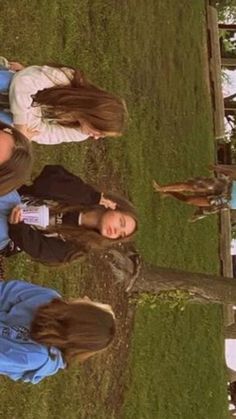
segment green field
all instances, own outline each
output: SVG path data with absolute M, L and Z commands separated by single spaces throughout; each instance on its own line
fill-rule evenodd
M 169 199 L 161 200 L 152 190 L 152 179 L 165 182 L 198 175 L 207 175 L 207 165 L 214 160 L 214 148 L 211 106 L 207 83 L 205 15 L 205 1 L 143 0 L 79 0 L 11 0 L 1 3 L 0 36 L 3 41 L 1 54 L 26 64 L 56 62 L 68 64 L 82 68 L 94 82 L 123 96 L 127 102 L 130 118 L 128 131 L 123 138 L 53 147 L 35 146 L 35 175 L 45 163 L 60 163 L 106 190 L 124 191 L 134 202 L 140 215 L 141 224 L 136 243 L 145 260 L 161 266 L 169 266 L 188 270 L 215 273 L 219 271 L 218 245 L 218 222 L 215 216 L 194 224 L 186 223 L 192 209 Z M 222 331 L 222 315 L 220 307 L 212 306 L 187 305 L 183 311 L 172 302 L 158 300 L 153 309 L 149 303 L 137 307 L 133 324 L 128 303 L 121 286 L 114 285 L 109 270 L 100 269 L 93 258 L 82 264 L 73 264 L 70 268 L 55 270 L 39 266 L 21 255 L 7 263 L 7 277 L 20 277 L 57 288 L 61 292 L 71 296 L 83 293 L 112 303 L 117 313 L 118 321 L 118 336 L 111 350 L 79 369 L 75 367 L 34 387 L 12 383 L 8 379 L 0 378 L 0 417 L 7 419 L 95 418 L 176 419 L 223 419 L 228 417 Z

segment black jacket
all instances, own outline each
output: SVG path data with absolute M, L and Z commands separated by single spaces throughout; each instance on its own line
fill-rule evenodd
M 40 174 L 30 186 L 24 185 L 18 190 L 20 195 L 31 196 L 35 198 L 47 199 L 71 205 L 95 205 L 99 203 L 102 194 L 96 190 L 91 186 L 87 184 L 79 177 L 66 170 L 63 166 L 57 165 L 46 165 Z
M 95 205 L 99 203 L 102 194 L 96 190 L 91 186 L 82 181 L 79 177 L 71 173 L 59 165 L 47 165 L 30 186 L 24 185 L 18 191 L 20 195 L 45 200 L 51 200 L 70 205 Z M 75 244 L 67 240 L 56 237 L 48 236 L 42 231 L 23 223 L 17 224 L 9 224 L 9 235 L 12 241 L 10 245 L 13 251 L 5 251 L 6 257 L 16 253 L 15 249 L 25 251 L 29 256 L 38 261 L 44 263 L 58 264 L 70 259 L 71 254 L 75 253 Z

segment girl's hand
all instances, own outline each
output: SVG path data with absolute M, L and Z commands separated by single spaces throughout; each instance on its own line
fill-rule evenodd
M 111 200 L 104 197 L 103 192 L 101 195 L 101 200 L 100 198 L 99 205 L 105 206 L 103 207 L 108 208 L 114 210 L 116 209 L 117 203 Z
M 31 140 L 34 136 L 38 135 L 39 131 L 34 129 L 29 128 L 26 124 L 22 125 L 15 124 L 14 127 L 24 135 L 29 140 Z
M 9 70 L 16 71 L 16 72 L 21 70 L 25 68 L 21 63 L 15 62 L 11 62 L 10 60 L 9 65 Z
M 18 206 L 17 206 L 13 208 L 9 216 L 8 220 L 10 224 L 17 224 L 21 222 L 22 220 L 22 211 L 20 207 Z

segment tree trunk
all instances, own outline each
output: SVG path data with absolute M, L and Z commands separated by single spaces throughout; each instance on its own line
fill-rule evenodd
M 158 294 L 162 292 L 174 290 L 181 290 L 186 291 L 192 295 L 196 300 L 200 301 L 230 304 L 236 304 L 236 279 L 199 273 L 193 273 L 154 266 L 149 264 L 145 264 L 134 247 L 127 249 L 124 245 L 118 249 L 110 249 L 105 257 L 113 273 L 118 282 L 123 282 L 127 292 L 130 296 L 143 293 Z
M 132 287 L 131 294 L 144 293 L 158 294 L 161 292 L 173 290 L 181 290 L 186 291 L 195 296 L 203 298 L 212 302 L 218 303 L 235 304 L 236 302 L 236 279 L 222 277 L 198 273 L 192 273 L 164 268 L 160 268 L 146 264 L 143 268 L 142 273 Z

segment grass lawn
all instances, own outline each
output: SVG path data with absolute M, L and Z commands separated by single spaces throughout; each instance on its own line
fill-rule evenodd
M 187 306 L 184 311 L 172 309 L 166 304 L 161 304 L 157 302 L 157 306 L 150 311 L 150 304 L 145 303 L 138 309 L 135 321 L 135 332 L 133 336 L 130 368 L 131 386 L 126 398 L 123 411 L 126 418 L 133 419 L 165 418 L 172 419 L 183 419 L 228 418 L 227 413 L 223 409 L 219 410 L 219 406 L 225 406 L 225 388 L 218 385 L 225 380 L 224 370 L 218 366 L 222 361 L 223 341 L 219 346 L 219 336 L 222 332 L 222 324 L 216 320 L 220 317 L 218 307 L 212 307 L 196 304 Z
M 107 0 L 50 0 L 13 0 L 1 4 L 0 36 L 3 41 L 1 54 L 28 64 L 54 61 L 81 67 L 94 82 L 123 96 L 127 101 L 130 116 L 129 129 L 123 138 L 53 147 L 35 146 L 35 174 L 47 163 L 60 163 L 105 189 L 123 191 L 132 198 L 139 211 L 141 224 L 137 245 L 145 260 L 161 266 L 170 266 L 191 271 L 218 272 L 218 226 L 216 216 L 191 225 L 186 221 L 192 210 L 168 198 L 163 200 L 153 193 L 151 183 L 154 178 L 163 183 L 197 175 L 207 175 L 207 165 L 214 160 L 214 149 L 211 108 L 206 79 L 205 32 L 205 1 L 201 0 L 176 2 L 172 0 L 129 0 L 125 1 Z M 84 367 L 60 374 L 35 387 L 12 383 L 8 379 L 0 378 L 0 417 L 7 419 L 95 418 L 186 419 L 227 418 L 226 383 L 223 358 L 222 313 L 218 307 L 187 306 L 183 312 L 178 306 L 158 300 L 153 309 L 148 302 L 137 307 L 133 329 L 131 320 L 127 324 L 130 308 L 122 289 L 110 282 L 109 271 L 98 270 L 95 262 L 74 265 L 66 269 L 50 269 L 31 262 L 22 255 L 7 263 L 8 277 L 21 277 L 53 287 L 70 296 L 86 291 L 87 295 L 112 302 L 117 312 L 119 333 L 113 348 Z

